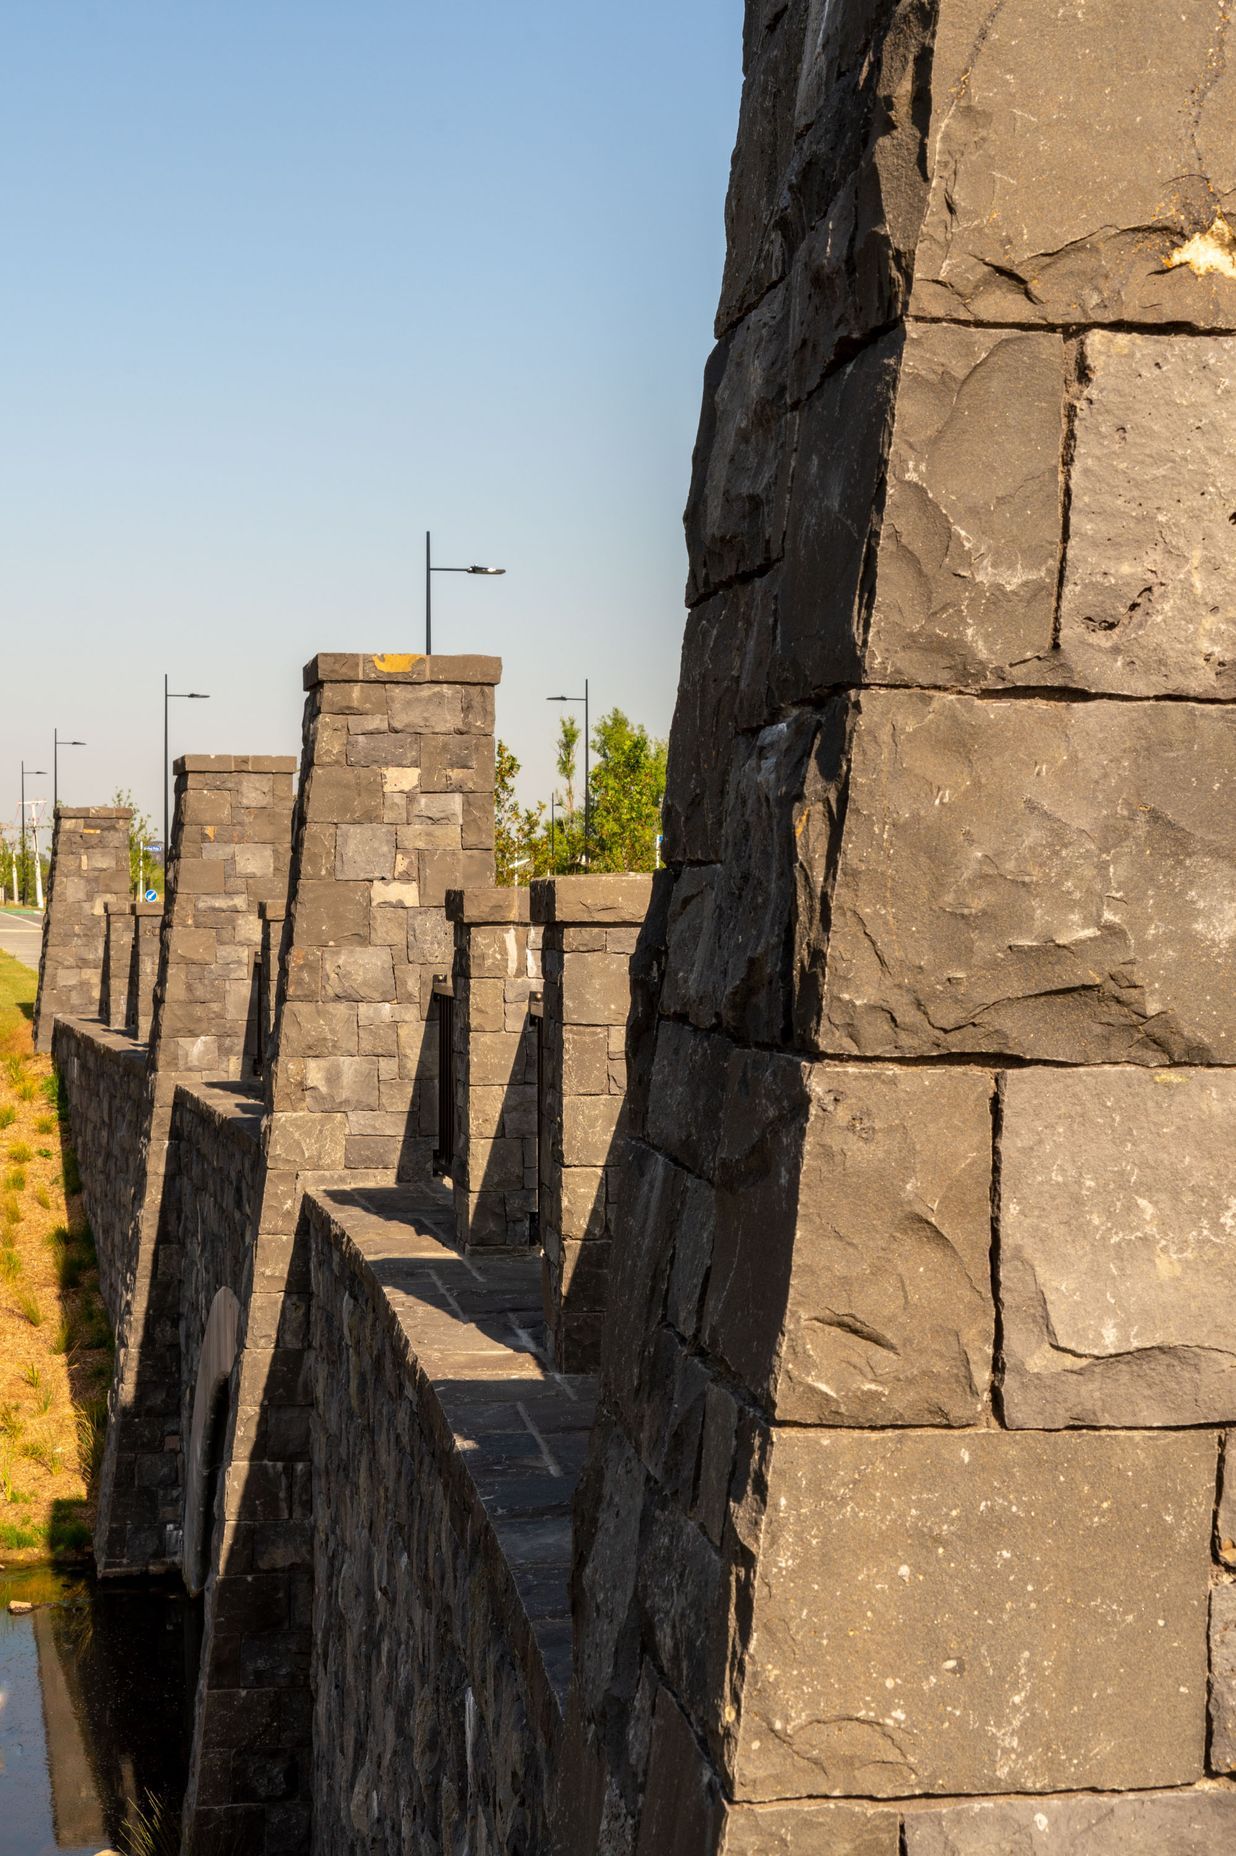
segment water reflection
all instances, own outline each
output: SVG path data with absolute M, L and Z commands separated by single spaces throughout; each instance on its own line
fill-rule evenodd
M 91 1856 L 104 1847 L 128 1848 L 132 1804 L 160 1798 L 169 1822 L 177 1821 L 188 1755 L 187 1697 L 192 1693 L 197 1647 L 197 1608 L 171 1589 L 99 1585 L 89 1578 L 38 1568 L 0 1574 L 0 1856 Z M 37 1607 L 27 1615 L 9 1615 L 9 1600 L 27 1601 Z

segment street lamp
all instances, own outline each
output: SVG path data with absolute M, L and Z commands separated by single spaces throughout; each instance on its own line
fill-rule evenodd
M 170 776 L 168 714 L 170 700 L 178 699 L 197 700 L 209 699 L 209 693 L 193 692 L 171 692 L 168 687 L 168 677 L 165 672 L 164 681 L 164 755 L 163 759 L 164 797 L 164 835 L 163 848 L 164 888 L 166 894 L 166 876 L 170 852 L 169 806 Z
M 589 783 L 590 761 L 589 682 L 586 678 L 583 697 L 572 697 L 565 695 L 551 696 L 546 699 L 552 702 L 569 703 L 583 702 L 584 709 L 584 863 L 588 862 L 591 845 L 590 806 L 590 788 Z
M 425 638 L 425 655 L 431 655 L 431 590 L 432 574 L 436 572 L 453 572 L 488 577 L 505 575 L 505 568 L 476 565 L 461 567 L 447 567 L 433 565 L 431 557 L 431 536 L 428 530 L 426 536 Z
M 58 737 L 58 731 L 54 730 L 53 779 L 53 821 L 58 801 L 58 750 L 60 746 L 71 747 L 86 746 L 85 742 L 78 740 L 68 740 Z
M 27 770 L 23 761 L 21 765 L 21 808 L 19 824 L 21 873 L 21 899 L 23 903 L 27 902 L 25 857 L 26 853 L 26 809 L 25 784 L 28 772 L 30 777 L 46 777 L 46 770 L 31 769 Z

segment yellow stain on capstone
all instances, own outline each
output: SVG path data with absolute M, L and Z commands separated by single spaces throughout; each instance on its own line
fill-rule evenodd
M 1236 282 L 1236 235 L 1222 213 L 1217 213 L 1209 229 L 1196 234 L 1164 259 L 1165 268 L 1172 269 L 1187 265 L 1199 276 L 1216 273 Z
M 210 842 L 214 842 L 216 838 L 216 832 L 217 828 L 213 825 L 206 825 L 203 829 L 205 838 Z
M 408 671 L 424 654 L 404 653 L 406 654 L 387 653 L 375 655 L 371 660 L 378 673 L 391 674 Z

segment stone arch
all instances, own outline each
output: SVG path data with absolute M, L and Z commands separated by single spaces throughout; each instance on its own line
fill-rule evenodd
M 196 1381 L 186 1465 L 183 1577 L 188 1590 L 195 1596 L 203 1590 L 209 1573 L 210 1551 L 225 1447 L 230 1379 L 238 1348 L 240 1305 L 231 1288 L 220 1287 L 211 1305 L 203 1337 Z

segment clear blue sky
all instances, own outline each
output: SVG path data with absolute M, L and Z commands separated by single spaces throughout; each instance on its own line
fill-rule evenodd
M 7 0 L 0 12 L 0 171 L 3 177 L 0 538 L 4 697 L 0 718 L 0 820 L 16 817 L 19 758 L 49 770 L 53 726 L 90 744 L 62 757 L 62 798 L 99 803 L 125 785 L 158 817 L 162 681 L 212 692 L 211 703 L 174 706 L 173 751 L 288 752 L 299 748 L 301 666 L 314 651 L 420 649 L 425 527 L 441 561 L 503 563 L 504 580 L 436 579 L 435 648 L 500 653 L 499 729 L 525 763 L 524 796 L 548 793 L 557 711 L 542 698 L 590 677 L 597 711 L 617 703 L 661 733 L 671 718 L 684 614 L 681 516 L 723 252 L 723 200 L 740 86 L 741 0 L 470 0 Z

